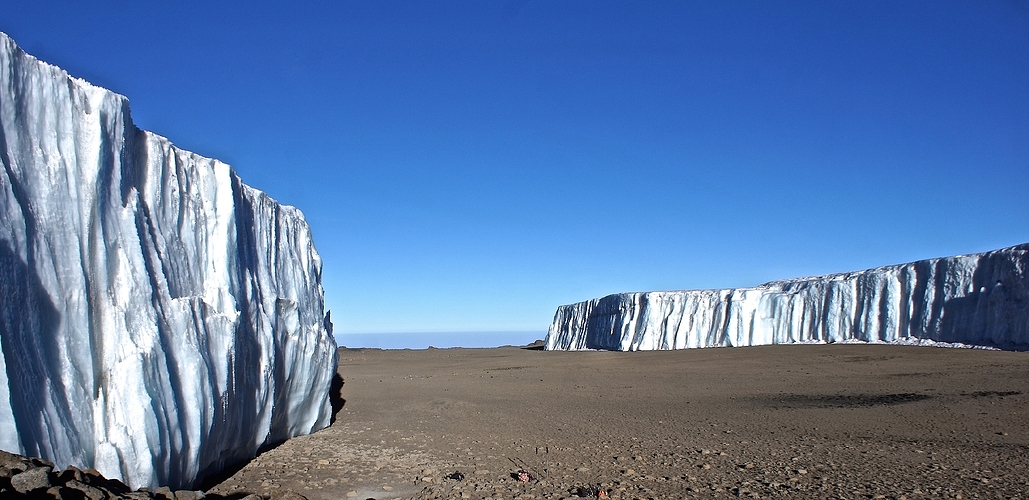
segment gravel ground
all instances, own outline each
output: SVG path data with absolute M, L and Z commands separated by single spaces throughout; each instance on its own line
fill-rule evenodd
M 1029 481 L 1029 353 L 878 345 L 798 345 L 652 352 L 549 352 L 524 348 L 397 350 L 340 349 L 343 406 L 330 429 L 291 440 L 267 451 L 216 484 L 208 493 L 240 498 L 249 492 L 279 499 L 294 491 L 310 499 L 475 498 L 553 499 L 598 496 L 625 499 L 753 497 L 808 498 L 1025 498 Z M 520 469 L 531 475 L 527 483 L 517 479 Z

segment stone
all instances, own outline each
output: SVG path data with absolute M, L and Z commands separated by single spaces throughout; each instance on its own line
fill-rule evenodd
M 205 496 L 202 491 L 182 490 L 178 490 L 174 492 L 174 500 L 202 500 Z
M 24 494 L 28 494 L 29 492 L 48 489 L 53 485 L 50 478 L 50 471 L 42 467 L 37 467 L 11 476 L 11 486 L 18 492 Z
M 10 477 L 19 472 L 23 472 L 32 467 L 32 463 L 23 457 L 4 451 L 0 450 L 0 471 L 8 470 L 8 475 L 2 477 Z
M 68 481 L 75 480 L 81 482 L 86 482 L 85 476 L 81 470 L 74 466 L 70 464 L 65 470 L 61 471 L 58 475 L 57 481 L 61 483 L 67 483 Z
M 148 490 L 139 490 L 138 491 L 119 494 L 117 498 L 127 498 L 133 500 L 151 500 L 153 497 Z
M 65 487 L 69 489 L 80 491 L 87 498 L 91 500 L 104 500 L 107 496 L 102 490 L 74 479 L 65 482 Z
M 48 488 L 45 494 L 47 497 L 56 500 L 69 500 L 74 497 L 66 495 L 64 491 L 71 491 L 60 487 L 54 486 L 49 488 Z

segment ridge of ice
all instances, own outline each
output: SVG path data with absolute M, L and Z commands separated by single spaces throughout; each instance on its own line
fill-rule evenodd
M 629 351 L 801 343 L 866 342 L 923 345 L 1023 348 L 1029 345 L 1029 243 L 983 253 L 932 259 L 853 272 L 775 281 L 749 288 L 622 293 L 558 307 L 546 339 L 546 350 L 604 349 Z
M 94 468 L 133 487 L 188 487 L 227 465 L 255 456 L 260 447 L 328 426 L 331 415 L 329 389 L 336 367 L 336 347 L 323 303 L 320 260 L 302 213 L 243 183 L 227 164 L 176 148 L 167 139 L 134 127 L 126 98 L 76 78 L 23 52 L 5 33 L 0 33 L 0 281 L 0 449 L 53 461 L 59 467 Z

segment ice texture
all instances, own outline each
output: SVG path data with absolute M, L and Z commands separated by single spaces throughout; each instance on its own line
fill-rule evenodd
M 336 369 L 336 347 L 323 304 L 320 261 L 303 214 L 244 184 L 227 164 L 176 148 L 166 139 L 133 126 L 126 98 L 76 78 L 21 51 L 11 39 L 0 32 L 0 293 L 0 449 L 50 460 L 58 466 L 92 467 L 133 487 L 190 487 L 205 475 L 254 456 L 260 447 L 326 427 L 330 420 L 329 388 Z
M 932 259 L 862 271 L 776 281 L 751 288 L 623 293 L 559 307 L 546 339 L 547 350 L 659 350 L 727 346 L 838 342 L 949 343 L 1005 347 L 1029 345 L 1029 243 L 984 253 Z

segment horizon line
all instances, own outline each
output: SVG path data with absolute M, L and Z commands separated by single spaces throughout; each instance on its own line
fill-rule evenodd
M 462 330 L 436 330 L 414 331 L 372 331 L 350 332 L 334 332 L 334 335 L 342 336 L 349 335 L 376 335 L 380 334 L 395 335 L 408 335 L 437 334 L 492 333 L 519 333 L 542 332 L 547 332 L 550 327 L 539 329 L 517 329 L 495 330 L 476 329 Z

